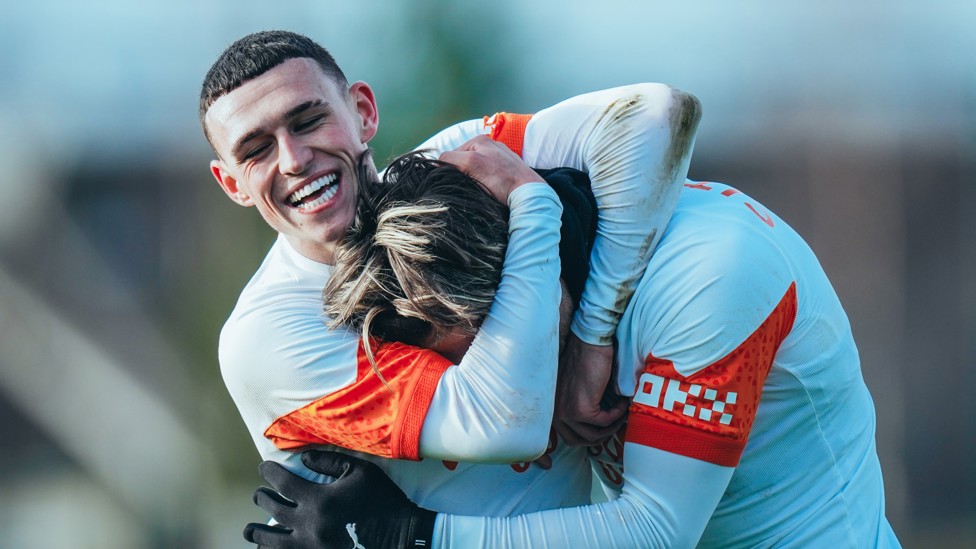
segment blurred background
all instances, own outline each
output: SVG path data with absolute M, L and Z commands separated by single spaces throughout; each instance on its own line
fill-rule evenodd
M 532 112 L 577 93 L 640 81 L 661 81 L 697 94 L 705 108 L 690 177 L 727 182 L 758 198 L 792 224 L 815 249 L 849 313 L 878 413 L 878 448 L 885 474 L 888 516 L 906 547 L 976 547 L 976 217 L 970 212 L 976 203 L 976 3 L 966 0 L 931 2 L 896 0 L 781 2 L 498 1 L 489 3 L 375 0 L 364 2 L 209 0 L 161 2 L 37 0 L 0 7 L 0 274 L 0 517 L 0 546 L 15 548 L 82 548 L 245 547 L 240 532 L 245 522 L 266 519 L 250 500 L 259 459 L 219 376 L 215 350 L 219 329 L 274 236 L 257 214 L 228 202 L 207 171 L 211 154 L 197 121 L 198 86 L 210 65 L 228 43 L 251 31 L 280 28 L 306 33 L 330 49 L 351 79 L 372 83 L 383 115 L 374 147 L 378 161 L 402 152 L 446 124 L 499 111 Z

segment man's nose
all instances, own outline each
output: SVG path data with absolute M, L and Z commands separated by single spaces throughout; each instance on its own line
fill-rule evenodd
M 299 140 L 287 137 L 279 141 L 279 170 L 282 175 L 299 175 L 305 172 L 313 156 L 313 151 Z

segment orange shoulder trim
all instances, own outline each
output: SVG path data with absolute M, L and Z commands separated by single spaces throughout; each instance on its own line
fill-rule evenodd
M 684 377 L 674 369 L 672 362 L 648 356 L 630 410 L 625 440 L 727 467 L 737 466 L 754 421 L 763 387 L 780 345 L 792 329 L 797 313 L 796 287 L 794 282 L 774 310 L 747 340 L 725 357 L 690 376 Z
M 521 157 L 523 152 L 524 137 L 527 124 L 533 115 L 516 114 L 501 112 L 489 117 L 484 117 L 484 124 L 486 128 L 491 128 L 489 135 L 492 140 L 502 143 Z
M 334 445 L 383 457 L 419 460 L 419 436 L 434 393 L 442 374 L 452 365 L 450 361 L 432 351 L 394 342 L 381 343 L 375 354 L 378 369 L 391 388 L 388 388 L 372 368 L 361 343 L 358 352 L 357 379 L 348 386 L 276 419 L 263 434 L 280 449 L 296 451 L 315 445 Z

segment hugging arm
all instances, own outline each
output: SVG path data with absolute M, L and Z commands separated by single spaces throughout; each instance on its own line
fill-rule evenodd
M 694 548 L 732 476 L 733 469 L 643 446 L 629 443 L 624 454 L 631 465 L 625 469 L 626 482 L 621 497 L 605 503 L 498 518 L 436 514 L 409 501 L 377 466 L 350 456 L 328 452 L 307 452 L 302 458 L 311 468 L 339 479 L 330 485 L 318 485 L 291 474 L 274 464 L 264 464 L 261 472 L 277 492 L 264 488 L 255 493 L 255 501 L 281 524 L 276 526 L 249 524 L 245 530 L 246 539 L 270 548 L 314 548 L 350 547 L 351 531 L 365 547 L 508 548 L 534 547 L 627 548 Z
M 579 309 L 575 315 L 561 371 L 555 425 L 562 438 L 572 444 L 593 444 L 617 430 L 627 403 L 620 400 L 612 410 L 601 410 L 600 403 L 611 375 L 612 339 L 618 322 L 651 255 L 670 218 L 686 175 L 701 114 L 700 104 L 694 96 L 663 84 L 642 83 L 580 95 L 529 116 L 500 113 L 484 121 L 472 120 L 448 128 L 421 145 L 436 152 L 452 149 L 477 134 L 487 134 L 515 149 L 534 168 L 571 167 L 588 173 L 598 210 L 598 220 L 588 276 Z

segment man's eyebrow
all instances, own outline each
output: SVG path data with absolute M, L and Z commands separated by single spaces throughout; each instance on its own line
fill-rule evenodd
M 282 117 L 282 121 L 286 121 L 296 116 L 309 109 L 323 105 L 325 102 L 320 99 L 315 99 L 300 104 L 287 111 Z

